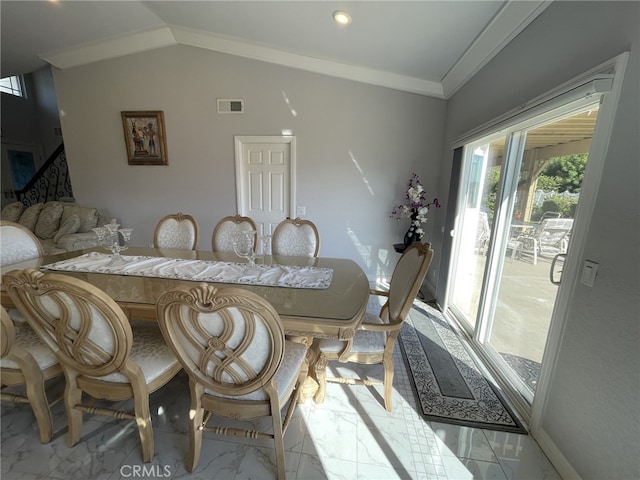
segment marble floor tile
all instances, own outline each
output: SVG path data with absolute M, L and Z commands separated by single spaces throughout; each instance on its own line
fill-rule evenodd
M 493 451 L 491 446 L 485 435 L 483 430 L 474 428 L 449 424 L 435 422 L 431 422 L 431 428 L 436 434 L 438 440 L 441 455 L 455 456 L 459 458 L 486 461 L 494 463 L 498 462 L 497 458 Z
M 311 400 L 298 406 L 285 435 L 286 474 L 289 480 L 389 480 L 393 479 L 442 480 L 490 479 L 501 480 L 538 479 L 561 480 L 532 437 L 425 421 L 418 409 L 404 362 L 396 347 L 392 413 L 385 411 L 381 388 L 328 383 L 325 403 L 317 404 Z M 152 395 L 150 400 L 154 433 L 155 454 L 152 463 L 142 464 L 139 435 L 134 423 L 85 414 L 81 441 L 72 448 L 66 446 L 66 413 L 61 402 L 52 407 L 55 435 L 49 444 L 41 444 L 33 415 L 28 405 L 4 403 L 0 406 L 1 459 L 1 480 L 56 480 L 91 479 L 116 480 L 138 478 L 248 480 L 276 478 L 275 451 L 271 440 L 221 436 L 208 432 L 204 433 L 200 460 L 195 472 L 187 472 L 184 462 L 189 446 L 188 432 L 189 394 L 187 375 L 181 372 L 167 385 Z M 381 379 L 383 371 L 379 365 L 365 366 L 348 364 L 335 366 L 333 372 Z M 240 425 L 236 420 L 213 417 L 214 424 L 226 426 Z M 270 419 L 257 419 L 250 423 L 256 428 L 270 429 Z
M 323 480 L 327 479 L 336 480 L 352 480 L 358 477 L 358 463 L 354 460 L 342 460 L 331 458 L 321 458 L 316 455 L 310 455 L 302 453 L 300 457 L 298 468 L 295 478 L 297 480 Z
M 356 460 L 358 441 L 358 414 L 354 412 L 333 411 L 325 409 L 316 409 L 310 408 L 305 413 L 304 417 L 307 423 L 308 433 L 303 443 L 302 453 L 318 456 L 322 458 L 329 458 L 341 460 Z M 334 435 L 328 434 L 330 429 Z
M 444 456 L 444 469 L 447 480 L 508 480 L 504 473 L 499 464 L 491 462 L 486 462 L 466 458 L 448 457 Z
M 529 479 L 534 478 L 542 480 L 561 480 L 560 476 L 541 450 L 533 438 L 529 436 L 519 435 L 511 433 L 484 430 L 484 432 L 492 448 L 495 453 L 502 468 L 509 480 Z

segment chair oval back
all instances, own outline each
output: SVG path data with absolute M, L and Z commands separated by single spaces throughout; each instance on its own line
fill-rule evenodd
M 224 217 L 219 221 L 214 229 L 212 236 L 212 250 L 215 252 L 233 252 L 233 238 L 239 233 L 252 230 L 257 230 L 256 224 L 251 218 L 237 214 L 238 215 Z M 254 238 L 254 249 L 255 247 L 255 240 Z
M 274 255 L 282 255 L 301 256 L 318 257 L 320 246 L 320 238 L 318 230 L 313 222 L 297 218 L 295 219 L 287 219 L 279 223 L 273 232 L 272 239 L 272 251 Z
M 0 307 L 0 317 L 1 323 L 0 334 L 1 332 L 0 341 L 0 358 L 4 358 L 8 355 L 15 340 L 15 328 L 12 321 L 10 316 L 4 307 Z
M 199 227 L 197 222 L 193 216 L 180 213 L 167 215 L 161 218 L 156 226 L 154 233 L 154 248 L 171 248 L 193 250 L 197 248 L 199 237 Z
M 284 356 L 284 332 L 278 315 L 269 302 L 254 293 L 238 288 L 218 288 L 203 283 L 191 288 L 179 286 L 165 292 L 159 299 L 157 305 L 158 318 L 164 338 L 174 351 L 187 373 L 206 388 L 223 395 L 236 396 L 253 392 L 270 383 Z
M 424 279 L 433 255 L 430 243 L 424 243 L 416 242 L 407 247 L 398 261 L 394 270 L 390 283 L 388 302 L 389 316 L 390 323 L 402 322 L 410 310 Z
M 0 241 L 1 245 L 0 254 L 0 265 L 3 266 L 43 256 L 43 250 L 39 239 L 28 229 L 22 225 L 14 222 L 6 221 L 0 221 Z
M 132 346 L 132 331 L 127 318 L 115 301 L 98 288 L 79 279 L 64 275 L 51 273 L 44 274 L 34 269 L 26 269 L 21 271 L 17 270 L 7 273 L 3 279 L 8 292 L 14 302 L 25 315 L 30 325 L 40 338 L 55 352 L 62 363 L 81 374 L 96 377 L 104 376 L 118 371 L 126 362 Z

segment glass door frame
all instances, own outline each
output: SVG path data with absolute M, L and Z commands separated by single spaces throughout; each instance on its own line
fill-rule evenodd
M 479 147 L 500 138 L 505 138 L 505 145 L 493 223 L 491 230 L 480 294 L 478 309 L 474 326 L 465 321 L 463 312 L 457 309 L 452 299 L 453 295 L 452 289 L 447 289 L 447 306 L 470 338 L 479 348 L 482 355 L 490 362 L 491 370 L 496 371 L 509 382 L 511 388 L 519 393 L 524 399 L 523 407 L 528 408 L 533 401 L 533 395 L 528 396 L 520 378 L 508 367 L 498 352 L 494 350 L 488 341 L 491 334 L 492 321 L 495 311 L 495 301 L 487 301 L 487 299 L 496 299 L 500 287 L 501 275 L 508 236 L 508 228 L 515 204 L 511 197 L 516 194 L 518 179 L 522 161 L 526 137 L 524 124 L 517 124 L 510 128 L 491 134 L 465 146 L 462 157 L 463 165 L 461 174 L 459 195 L 457 203 L 462 208 L 466 207 L 465 199 L 470 178 L 473 152 Z M 458 252 L 462 239 L 462 235 L 454 235 L 452 250 Z M 457 214 L 454 231 L 462 231 L 462 215 Z M 451 272 L 457 272 L 458 255 L 452 255 Z M 542 122 L 525 122 L 535 124 Z
M 464 202 L 469 172 L 469 154 L 463 150 L 456 210 L 449 259 L 447 283 L 442 304 L 444 314 L 454 321 L 471 341 L 474 350 L 481 358 L 492 373 L 498 372 L 501 386 L 507 386 L 505 392 L 533 432 L 540 428 L 539 422 L 547 403 L 548 389 L 558 356 L 559 348 L 574 287 L 577 282 L 585 244 L 584 236 L 587 234 L 607 151 L 611 131 L 629 53 L 624 53 L 606 62 L 529 103 L 529 112 L 524 106 L 491 122 L 494 128 L 482 126 L 463 137 L 454 144 L 454 148 L 477 143 L 478 139 L 503 136 L 509 139 L 505 148 L 505 157 L 523 146 L 525 139 L 511 134 L 535 125 L 560 114 L 558 107 L 567 112 L 601 99 L 599 115 L 589 154 L 589 165 L 585 173 L 582 189 L 583 198 L 575 217 L 571 254 L 565 260 L 562 285 L 558 291 L 544 353 L 544 361 L 534 399 L 529 403 L 512 388 L 509 376 L 493 365 L 495 360 L 481 343 L 489 338 L 490 330 L 484 325 L 477 329 L 471 328 L 456 318 L 455 309 L 450 303 L 452 296 L 451 279 L 456 270 L 457 257 L 455 253 L 461 241 L 454 232 L 461 231 L 460 209 Z M 501 255 L 497 254 L 507 241 L 506 220 L 511 218 L 513 208 L 506 199 L 514 189 L 512 184 L 517 181 L 520 160 L 509 168 L 505 165 L 510 162 L 503 161 L 504 168 L 499 185 L 496 214 L 488 249 L 487 264 L 494 270 L 499 264 Z M 486 267 L 482 282 L 478 318 L 481 324 L 490 312 L 486 305 L 487 292 L 496 291 L 499 285 L 495 279 L 487 278 L 486 272 L 490 270 Z M 611 83 L 608 89 L 577 98 L 570 93 L 588 84 L 597 75 L 609 76 Z

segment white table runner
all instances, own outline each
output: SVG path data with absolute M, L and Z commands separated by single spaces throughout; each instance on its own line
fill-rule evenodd
M 248 268 L 248 264 L 214 261 L 179 259 L 164 257 L 136 256 L 123 256 L 121 261 L 113 261 L 112 255 L 94 252 L 80 256 L 43 266 L 44 269 L 59 271 L 82 272 L 165 278 L 195 281 L 286 287 L 290 288 L 327 289 L 332 282 L 333 270 L 329 268 L 255 264 L 254 268 Z

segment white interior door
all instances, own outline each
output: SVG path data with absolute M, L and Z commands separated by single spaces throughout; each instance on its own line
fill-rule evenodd
M 295 136 L 235 136 L 235 152 L 238 212 L 242 215 L 251 217 L 255 221 L 260 235 L 271 235 L 276 225 L 290 216 L 295 204 Z

